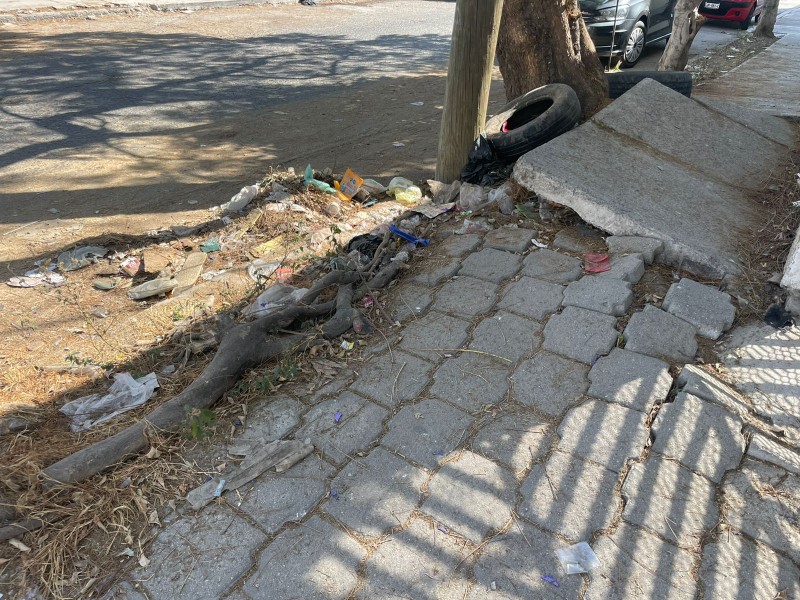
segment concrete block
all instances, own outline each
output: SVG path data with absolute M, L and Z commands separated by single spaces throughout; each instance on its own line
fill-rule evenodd
M 544 340 L 543 345 L 545 349 L 591 365 L 599 357 L 609 352 L 617 342 L 619 332 L 615 329 L 616 319 L 611 316 L 567 305 L 560 314 L 551 317 L 544 329 Z
M 522 363 L 511 377 L 513 398 L 517 401 L 533 408 L 547 416 L 554 417 L 561 415 L 566 409 L 581 400 L 588 387 L 586 378 L 589 368 L 584 365 L 547 352 L 539 352 L 535 357 Z
M 523 262 L 522 274 L 530 277 L 555 283 L 568 283 L 579 278 L 582 272 L 581 260 L 547 249 L 540 249 L 532 252 L 526 256 Z
M 720 408 L 688 394 L 680 393 L 673 402 L 662 406 L 653 424 L 654 441 L 652 447 L 653 451 L 677 461 L 689 469 L 706 477 L 716 483 L 720 482 L 725 472 L 738 466 L 744 452 L 744 439 L 741 434 L 742 424 L 741 420 Z
M 484 238 L 484 247 L 496 249 L 520 254 L 526 250 L 531 244 L 531 240 L 536 234 L 536 232 L 526 228 L 504 226 L 493 230 L 487 233 Z
M 412 283 L 434 287 L 457 273 L 461 265 L 460 259 L 451 257 L 431 257 L 422 264 L 408 280 Z
M 601 358 L 592 368 L 588 375 L 591 382 L 588 392 L 589 396 L 620 404 L 647 413 L 656 402 L 662 402 L 666 399 L 671 387 L 672 379 L 668 372 L 669 365 L 657 359 L 618 348 L 614 348 L 609 355 Z
M 495 283 L 499 283 L 514 276 L 519 271 L 521 264 L 521 256 L 492 248 L 486 248 L 478 252 L 469 255 L 463 262 L 458 275 L 469 276 Z
M 701 284 L 689 279 L 684 278 L 672 285 L 663 301 L 662 309 L 690 323 L 696 328 L 698 335 L 712 339 L 717 339 L 732 326 L 736 312 L 729 295 L 712 287 Z
M 794 293 L 800 292 L 800 227 L 798 227 L 794 240 L 791 246 L 784 266 L 784 270 L 781 282 L 781 286 Z
M 610 265 L 610 270 L 594 275 L 594 277 L 620 279 L 634 284 L 638 282 L 644 274 L 645 270 L 644 259 L 640 254 L 630 254 L 621 256 L 612 256 L 609 261 Z
M 632 315 L 624 331 L 625 349 L 635 352 L 671 361 L 684 363 L 693 361 L 697 348 L 694 326 L 651 305 L 646 305 L 643 311 Z
M 418 284 L 408 283 L 399 285 L 388 292 L 388 298 L 384 309 L 390 318 L 401 323 L 418 317 L 429 307 L 433 300 L 432 292 L 429 288 Z
M 563 452 L 571 454 L 602 465 L 612 471 L 619 472 L 628 460 L 637 458 L 642 454 L 649 435 L 645 425 L 646 414 L 619 405 L 598 400 L 590 400 L 569 411 L 560 424 L 557 431 L 560 438 L 558 449 Z
M 662 240 L 653 238 L 634 236 L 609 236 L 606 240 L 609 253 L 617 255 L 634 254 L 641 254 L 646 264 L 652 264 L 655 259 L 663 252 L 664 244 Z
M 538 349 L 541 344 L 541 324 L 510 313 L 501 311 L 494 315 L 483 319 L 475 328 L 469 348 L 489 353 L 508 359 L 510 363 L 502 362 L 510 365 L 517 362 L 521 357 Z
M 724 382 L 699 366 L 695 365 L 685 365 L 677 378 L 678 387 L 682 391 L 718 405 L 742 418 L 749 414 L 751 410 L 751 405 L 748 399 L 742 396 Z
M 602 252 L 606 251 L 606 246 L 602 238 L 598 233 L 596 236 L 590 236 L 583 233 L 575 227 L 568 227 L 559 231 L 551 242 L 551 247 L 555 249 L 582 255 L 587 253 Z
M 438 254 L 445 254 L 452 257 L 460 257 L 475 250 L 481 244 L 483 240 L 482 236 L 475 234 L 466 234 L 464 235 L 451 235 L 435 245 L 435 252 Z
M 473 353 L 462 353 L 455 357 L 446 359 L 434 374 L 434 382 L 430 389 L 432 395 L 450 402 L 469 412 L 475 412 L 487 405 L 495 405 L 507 396 L 509 370 L 490 357 Z
M 473 451 L 509 466 L 516 474 L 528 469 L 534 460 L 544 456 L 549 450 L 555 436 L 552 426 L 530 412 L 514 411 L 490 418 L 479 430 L 471 445 Z
M 487 459 L 466 450 L 457 460 L 448 462 L 434 475 L 429 484 L 429 495 L 422 505 L 421 510 L 446 527 L 460 533 L 475 543 L 479 543 L 490 531 L 499 529 L 512 519 L 517 483 L 513 475 Z
M 623 520 L 649 530 L 676 545 L 690 549 L 698 548 L 702 541 L 719 523 L 719 512 L 715 500 L 715 487 L 710 481 L 669 460 L 652 455 L 643 463 L 634 464 L 629 471 L 622 488 L 625 505 L 623 512 Z
M 748 128 L 754 133 L 762 136 L 788 147 L 793 147 L 797 140 L 797 132 L 788 121 L 762 111 L 749 109 L 734 103 L 719 99 L 713 99 L 703 95 L 695 95 L 694 99 L 710 109 L 718 112 Z
M 229 447 L 250 440 L 259 440 L 263 443 L 267 443 L 281 439 L 299 424 L 301 413 L 307 409 L 296 400 L 287 396 L 269 397 L 266 401 L 257 401 L 249 408 L 244 428 L 240 435 L 233 439 Z
M 618 508 L 619 501 L 614 491 L 618 477 L 617 473 L 562 452 L 554 452 L 547 462 L 535 465 L 519 490 L 523 498 L 519 514 L 545 530 L 561 534 L 573 542 L 589 540 L 594 532 L 610 525 Z
M 458 276 L 445 283 L 437 293 L 433 308 L 438 311 L 455 315 L 473 317 L 487 312 L 495 305 L 498 286 L 483 280 L 465 276 Z
M 797 475 L 800 475 L 800 453 L 781 444 L 771 438 L 761 434 L 756 433 L 752 437 L 748 445 L 747 452 L 747 456 L 767 462 L 780 467 Z
M 302 598 L 306 600 L 343 600 L 349 596 L 358 581 L 357 569 L 359 562 L 366 557 L 367 551 L 345 532 L 315 516 L 303 525 L 283 532 L 262 552 L 257 569 L 244 585 L 243 591 L 251 598 Z
M 372 359 L 362 366 L 356 366 L 358 375 L 349 388 L 385 406 L 392 408 L 402 402 L 415 399 L 422 390 L 428 385 L 433 365 L 411 355 L 396 350 L 393 353 Z
M 633 300 L 633 295 L 631 284 L 623 279 L 588 277 L 583 277 L 577 281 L 570 283 L 564 291 L 563 306 L 573 306 L 615 316 L 621 316 L 627 311 Z
M 502 299 L 498 304 L 499 308 L 511 311 L 541 321 L 548 315 L 555 312 L 561 304 L 564 290 L 563 286 L 545 281 L 535 279 L 528 277 L 522 277 L 508 286 Z
M 465 440 L 468 429 L 474 418 L 461 410 L 435 399 L 429 399 L 404 407 L 389 421 L 388 431 L 381 440 L 382 445 L 419 464 L 432 469 L 436 467 L 441 459 L 448 455 Z
M 445 354 L 449 354 L 461 347 L 467 339 L 467 332 L 470 325 L 468 321 L 433 311 L 408 324 L 402 332 L 402 340 L 399 345 L 400 348 L 432 361 L 437 361 Z

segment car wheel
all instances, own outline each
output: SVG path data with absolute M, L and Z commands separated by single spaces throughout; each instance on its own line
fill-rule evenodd
M 639 20 L 629 34 L 623 51 L 622 60 L 622 68 L 628 68 L 633 67 L 640 59 L 643 53 L 645 44 L 646 33 L 645 24 Z
M 627 72 L 618 72 L 606 73 L 606 78 L 608 82 L 609 90 L 608 94 L 610 98 L 617 98 L 629 90 L 644 79 L 651 79 L 682 94 L 687 97 L 691 97 L 692 83 L 692 78 L 691 73 L 684 71 L 629 71 Z
M 487 139 L 500 157 L 508 159 L 516 159 L 531 150 L 570 130 L 579 122 L 581 115 L 581 105 L 575 92 L 570 86 L 563 84 L 549 84 L 533 90 L 516 99 L 502 108 L 499 113 L 486 122 L 485 130 Z
M 749 12 L 747 18 L 743 21 L 739 23 L 739 28 L 743 30 L 747 30 L 752 23 L 755 10 L 755 3 L 753 7 Z

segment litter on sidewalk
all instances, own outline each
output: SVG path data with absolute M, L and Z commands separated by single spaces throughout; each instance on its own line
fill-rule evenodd
M 587 542 L 581 542 L 564 548 L 556 549 L 556 554 L 559 559 L 566 574 L 575 574 L 586 573 L 595 568 L 600 566 L 601 562 Z

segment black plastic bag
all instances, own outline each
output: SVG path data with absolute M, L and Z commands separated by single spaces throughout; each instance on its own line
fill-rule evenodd
M 485 186 L 498 184 L 508 179 L 511 173 L 511 167 L 515 161 L 499 157 L 485 135 L 481 134 L 476 140 L 468 157 L 468 161 L 462 169 L 460 177 L 462 182 Z

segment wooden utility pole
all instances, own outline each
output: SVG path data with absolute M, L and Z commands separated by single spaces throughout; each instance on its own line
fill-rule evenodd
M 441 125 L 437 160 L 436 179 L 448 183 L 458 178 L 474 141 L 485 124 L 498 32 L 502 13 L 503 0 L 457 0 L 453 30 L 447 80 L 445 102 Z

